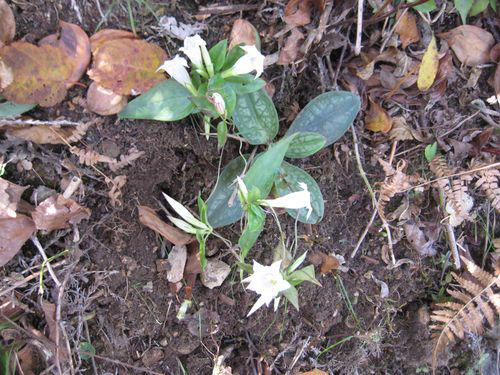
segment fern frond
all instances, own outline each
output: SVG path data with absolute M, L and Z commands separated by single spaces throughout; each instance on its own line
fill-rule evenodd
M 500 213 L 500 186 L 499 188 L 500 170 L 493 168 L 489 169 L 485 169 L 478 171 L 480 178 L 476 182 L 476 187 L 480 187 L 485 193 L 492 206 Z
M 448 293 L 457 301 L 438 304 L 439 309 L 435 310 L 431 316 L 431 321 L 439 323 L 431 326 L 431 329 L 437 331 L 434 335 L 435 342 L 432 363 L 433 371 L 435 371 L 439 354 L 444 350 L 447 345 L 453 343 L 458 339 L 463 340 L 466 332 L 474 333 L 478 335 L 482 334 L 485 328 L 486 324 L 493 327 L 500 314 L 500 292 L 493 290 L 493 286 L 500 286 L 500 274 L 494 275 L 479 268 L 476 264 L 462 256 L 462 260 L 469 275 L 460 276 L 453 273 L 453 276 L 458 283 L 461 290 L 448 289 Z

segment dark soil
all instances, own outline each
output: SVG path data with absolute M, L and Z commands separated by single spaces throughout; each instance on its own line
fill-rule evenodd
M 193 292 L 194 305 L 189 310 L 190 318 L 180 323 L 175 317 L 185 294 L 182 289 L 177 295 L 168 285 L 165 271 L 157 268 L 157 261 L 167 257 L 170 246 L 138 222 L 137 205 L 145 205 L 159 210 L 163 191 L 192 208 L 199 192 L 206 199 L 214 186 L 220 155 L 215 141 L 199 135 L 201 129 L 191 121 L 164 123 L 149 121 L 119 121 L 112 115 L 83 138 L 86 144 L 103 153 L 111 153 L 118 148 L 123 153 L 134 146 L 146 154 L 121 173 L 127 176 L 121 207 L 113 209 L 107 197 L 108 189 L 101 176 L 89 168 L 76 166 L 85 184 L 85 194 L 80 203 L 92 209 L 91 219 L 79 227 L 82 240 L 79 246 L 84 255 L 75 271 L 75 285 L 71 285 L 64 315 L 69 321 L 77 309 L 89 318 L 90 339 L 99 356 L 166 374 L 182 374 L 182 366 L 188 374 L 211 374 L 215 356 L 225 354 L 234 374 L 289 374 L 319 368 L 331 373 L 360 374 L 409 374 L 429 372 L 432 347 L 428 325 L 432 302 L 442 285 L 442 264 L 439 257 L 422 259 L 404 240 L 395 245 L 396 259 L 406 258 L 412 261 L 391 270 L 381 259 L 381 249 L 387 242 L 379 231 L 380 222 L 376 221 L 354 260 L 350 255 L 372 214 L 371 201 L 354 159 L 352 135 L 348 133 L 334 145 L 309 158 L 294 163 L 309 172 L 317 181 L 325 198 L 325 218 L 316 226 L 299 225 L 299 254 L 307 250 L 344 255 L 348 271 L 318 276 L 323 287 L 305 283 L 299 288 L 300 312 L 289 306 L 274 313 L 271 308 L 262 308 L 249 318 L 245 317 L 255 300 L 255 295 L 245 291 L 235 270 L 220 288 L 211 290 L 196 282 Z M 80 24 L 90 36 L 101 20 L 95 1 L 77 0 L 83 20 L 81 24 L 69 0 L 36 0 L 28 3 L 13 1 L 18 28 L 16 38 L 34 42 L 56 30 L 58 19 Z M 301 108 L 328 86 L 318 68 L 317 59 L 323 57 L 319 48 L 308 54 L 304 70 L 274 65 L 263 76 L 276 87 L 275 102 L 281 119 L 282 135 L 287 127 L 294 102 Z M 96 117 L 78 104 L 78 97 L 85 97 L 85 88 L 71 89 L 66 101 L 54 108 L 33 111 L 30 115 L 40 119 L 54 119 L 60 116 L 75 120 L 86 120 Z M 149 12 L 131 0 L 138 34 L 168 50 L 174 50 L 179 42 L 158 36 L 153 28 L 157 22 Z M 175 16 L 179 21 L 190 23 L 199 5 L 211 3 L 191 0 L 166 2 L 154 6 L 158 13 Z M 379 141 L 362 129 L 359 119 L 356 124 L 365 146 L 362 150 L 363 163 L 370 181 L 383 181 L 383 172 L 369 162 Z M 271 264 L 274 248 L 278 243 L 278 232 L 269 224 L 251 254 L 262 264 Z M 210 44 L 228 36 L 232 22 L 241 16 L 237 13 L 207 18 L 208 30 L 204 35 Z M 267 30 L 279 21 L 278 2 L 268 1 L 269 13 L 244 12 L 243 16 L 261 30 Z M 103 27 L 130 29 L 126 1 L 118 1 Z M 105 360 L 96 359 L 97 373 L 142 373 Z M 201 339 L 188 331 L 188 325 L 197 323 L 195 312 L 201 309 L 209 310 L 203 322 L 209 332 Z M 8 177 L 16 183 L 37 186 L 41 182 L 27 172 L 19 173 L 9 166 Z M 62 147 L 34 146 L 37 153 L 75 159 Z M 233 263 L 222 243 L 213 240 L 208 246 L 214 257 Z M 238 155 L 238 143 L 230 143 L 223 155 L 223 166 Z M 57 188 L 58 172 L 45 165 L 47 185 Z M 264 55 L 278 50 L 277 40 L 262 38 Z M 339 288 L 339 279 L 344 284 L 356 317 L 350 312 Z M 453 356 L 448 363 L 451 368 L 466 369 L 462 356 Z M 238 238 L 238 224 L 223 231 L 234 244 Z M 285 233 L 293 235 L 294 221 L 282 214 Z M 387 298 L 380 298 L 381 289 L 374 279 L 385 282 L 390 290 Z M 415 161 L 412 167 L 418 170 L 421 165 L 421 154 L 411 153 L 406 156 Z M 87 362 L 80 373 L 93 374 L 92 367 Z M 340 57 L 340 48 L 331 53 L 333 63 Z M 444 239 L 438 250 L 445 254 L 448 249 Z M 110 1 L 100 0 L 103 11 L 108 9 Z M 435 202 L 425 204 L 430 217 Z M 417 143 L 407 142 L 399 151 L 413 147 Z M 322 353 L 324 349 L 346 338 L 344 342 Z M 450 102 L 449 106 L 460 112 L 459 104 Z M 23 256 L 34 254 L 28 247 Z M 72 294 L 86 297 L 78 301 Z M 84 303 L 78 308 L 70 303 Z M 334 10 L 331 18 L 340 14 Z M 478 250 L 484 245 L 478 240 Z M 89 85 L 86 77 L 81 83 Z

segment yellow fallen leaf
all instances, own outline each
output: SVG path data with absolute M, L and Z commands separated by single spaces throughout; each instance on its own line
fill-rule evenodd
M 425 52 L 420 65 L 418 77 L 417 81 L 417 85 L 420 91 L 427 91 L 432 85 L 436 77 L 438 71 L 439 63 L 438 53 L 436 40 L 434 36 L 433 36 Z
M 294 375 L 327 375 L 327 373 L 326 372 L 319 369 L 315 369 L 307 372 L 301 372 Z

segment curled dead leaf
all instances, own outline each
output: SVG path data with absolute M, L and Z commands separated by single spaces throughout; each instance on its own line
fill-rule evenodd
M 138 206 L 139 218 L 140 223 L 146 226 L 164 237 L 170 242 L 177 246 L 185 245 L 193 241 L 195 239 L 193 237 L 166 223 L 160 219 L 152 209 L 146 206 Z
M 85 72 L 90 62 L 91 56 L 90 41 L 86 33 L 77 25 L 69 23 L 60 20 L 60 33 L 51 35 L 40 40 L 39 45 L 49 44 L 62 50 L 71 61 L 73 66 L 73 69 L 67 83 L 67 88 L 72 87 L 75 83 L 79 81 Z
M 365 118 L 365 127 L 369 130 L 376 132 L 381 132 L 386 133 L 390 131 L 392 127 L 392 119 L 382 107 L 377 103 L 373 101 L 370 96 L 369 100 L 370 102 L 370 107 L 368 112 Z
M 50 197 L 41 202 L 31 214 L 37 229 L 49 231 L 66 228 L 71 224 L 78 224 L 81 220 L 88 219 L 91 213 L 90 209 L 81 206 L 71 199 L 66 199 L 63 195 L 59 194 Z
M 427 236 L 419 227 L 415 222 L 409 221 L 403 225 L 406 237 L 408 241 L 415 250 L 423 257 L 436 255 L 436 249 L 434 248 L 434 244 L 438 238 L 439 232 L 435 230 L 433 231 L 428 231 Z
M 311 21 L 311 4 L 315 5 L 322 13 L 325 7 L 325 0 L 290 0 L 287 4 L 284 11 L 284 18 L 285 23 L 291 26 L 303 26 L 309 24 Z
M 5 0 L 0 0 L 0 44 L 7 44 L 14 40 L 16 29 L 15 19 L 12 10 Z
M 39 47 L 29 43 L 23 42 L 15 42 L 0 49 L 0 58 L 13 73 L 13 80 L 11 84 L 4 88 L 2 94 L 8 100 L 22 104 L 38 104 L 44 107 L 49 107 L 57 104 L 65 98 L 67 90 L 66 84 L 70 78 L 73 70 L 72 63 L 61 49 L 48 45 L 43 45 Z
M 14 218 L 10 218 L 0 219 L 0 266 L 3 266 L 14 257 L 24 244 L 36 230 L 35 224 L 32 219 L 24 215 L 18 215 Z
M 95 82 L 92 82 L 87 92 L 87 96 L 86 101 L 87 105 L 87 109 L 93 112 L 103 116 L 109 115 L 113 115 L 118 113 L 126 106 L 127 102 L 127 97 L 122 95 L 116 94 L 110 90 L 104 88 L 100 86 Z
M 471 25 L 463 25 L 449 31 L 449 32 L 438 34 L 438 37 L 445 39 L 452 49 L 461 63 L 471 66 L 487 63 L 490 58 L 489 54 L 491 49 L 495 43 L 495 40 L 492 34 L 479 27 Z
M 13 183 L 2 178 L 0 178 L 0 219 L 7 218 L 11 218 L 16 217 L 16 213 L 17 207 L 23 193 L 27 188 L 27 186 L 20 186 Z
M 301 33 L 298 29 L 294 28 L 289 36 L 286 38 L 284 46 L 280 51 L 278 61 L 277 63 L 280 65 L 285 65 L 290 64 L 296 61 L 303 56 L 300 51 L 301 42 L 304 38 L 304 34 Z
M 44 313 L 46 324 L 47 335 L 50 340 L 54 343 L 64 343 L 64 338 L 62 330 L 57 329 L 56 309 L 56 305 L 54 304 L 42 301 L 41 307 Z M 69 360 L 69 353 L 66 345 L 59 344 L 60 349 L 59 352 L 60 360 L 65 361 Z
M 179 246 L 173 246 L 169 254 L 167 259 L 169 267 L 167 271 L 167 280 L 172 283 L 178 282 L 182 280 L 187 259 L 187 249 L 185 245 Z
M 403 49 L 406 49 L 407 46 L 413 43 L 419 42 L 421 38 L 420 33 L 418 29 L 416 20 L 416 16 L 408 10 L 409 11 L 398 11 L 397 16 L 397 21 L 398 23 L 394 31 L 400 36 L 401 41 Z
M 91 49 L 92 53 L 95 53 L 103 44 L 112 40 L 121 39 L 125 38 L 128 39 L 138 39 L 134 33 L 128 31 L 115 29 L 102 29 L 90 37 Z
M 323 257 L 320 269 L 321 274 L 326 274 L 336 270 L 340 268 L 340 264 L 339 260 L 335 257 L 330 255 L 325 254 Z
M 136 39 L 123 38 L 121 39 L 115 39 L 105 42 L 94 52 L 92 69 L 88 71 L 89 77 L 95 81 L 101 86 L 118 94 L 125 95 L 138 95 L 148 90 L 165 79 L 165 75 L 161 72 L 157 71 L 158 67 L 166 60 L 167 54 L 158 46 L 145 41 Z
M 248 21 L 243 19 L 237 19 L 234 23 L 231 31 L 229 49 L 233 48 L 235 46 L 240 44 L 249 45 L 256 45 L 258 38 L 258 32 L 254 26 Z

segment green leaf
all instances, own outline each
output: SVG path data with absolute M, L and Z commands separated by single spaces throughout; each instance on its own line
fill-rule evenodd
M 259 90 L 264 87 L 266 83 L 263 79 L 257 78 L 250 74 L 246 74 L 244 75 L 234 76 L 226 78 L 226 83 L 230 85 L 235 91 L 237 95 L 245 94 L 254 92 Z
M 476 0 L 473 4 L 470 10 L 469 15 L 472 17 L 477 15 L 485 11 L 488 6 L 490 2 L 490 0 Z
M 298 115 L 285 135 L 290 135 L 295 133 L 312 132 L 321 134 L 326 140 L 325 147 L 333 143 L 345 133 L 356 117 L 360 108 L 360 101 L 359 97 L 351 93 L 344 91 L 334 91 L 325 93 L 318 96 L 306 105 Z
M 497 12 L 497 8 L 496 3 L 497 5 L 497 0 L 490 0 L 490 4 L 491 8 L 495 11 L 495 13 Z
M 129 103 L 119 114 L 119 118 L 146 119 L 165 121 L 175 121 L 187 117 L 195 108 L 193 104 L 190 100 L 191 93 L 183 86 L 174 80 L 171 79 L 163 81 Z
M 289 266 L 288 272 L 292 272 L 296 270 L 304 261 L 306 257 L 307 253 L 307 251 L 300 256 L 300 257 L 295 260 L 293 264 Z
M 36 107 L 36 104 L 19 104 L 12 102 L 8 101 L 6 102 L 0 103 L 0 118 L 3 117 L 14 117 L 22 114 Z
M 460 15 L 463 24 L 466 24 L 467 16 L 469 13 L 473 4 L 473 0 L 454 0 L 454 3 L 455 7 Z
M 245 51 L 239 46 L 234 46 L 228 53 L 224 64 L 222 70 L 226 70 L 230 68 L 235 64 L 238 59 L 244 55 L 245 55 Z
M 295 139 L 291 144 L 287 152 L 286 157 L 293 158 L 304 158 L 312 155 L 322 149 L 326 145 L 326 140 L 324 136 L 318 133 L 310 132 L 299 132 Z
M 250 216 L 249 221 L 243 232 L 240 237 L 238 242 L 241 250 L 240 257 L 241 262 L 243 262 L 249 251 L 256 241 L 260 235 L 263 229 L 265 221 L 265 216 L 260 217 L 255 217 L 252 224 L 250 224 Z
M 228 129 L 225 121 L 220 121 L 217 126 L 217 131 L 218 147 L 219 149 L 223 147 L 225 144 L 227 140 Z
M 207 213 L 207 206 L 206 204 L 201 197 L 201 194 L 199 194 L 197 200 L 198 207 L 200 215 L 201 222 L 205 223 L 203 224 L 208 224 Z
M 414 9 L 421 12 L 427 13 L 432 11 L 436 9 L 437 8 L 436 1 L 434 0 L 430 0 L 422 4 L 415 6 Z M 410 3 L 410 4 L 415 2 L 418 0 L 409 0 L 408 3 Z
M 254 231 L 261 230 L 265 221 L 265 213 L 263 209 L 259 206 L 255 204 L 251 204 L 247 213 L 248 219 L 248 229 L 253 232 Z
M 227 44 L 227 39 L 224 39 L 219 42 L 215 45 L 209 50 L 209 54 L 213 64 L 215 72 L 219 72 L 223 66 L 225 62 L 226 58 Z
M 287 209 L 287 213 L 301 222 L 311 224 L 316 224 L 322 219 L 324 212 L 324 200 L 320 189 L 316 182 L 308 173 L 301 169 L 286 162 L 283 162 L 275 181 L 275 187 L 279 196 L 283 196 L 290 193 L 302 190 L 299 185 L 300 181 L 306 184 L 311 196 L 311 204 L 313 211 L 307 220 L 307 209 L 303 208 L 298 210 L 294 209 Z
M 276 109 L 271 99 L 263 89 L 255 92 L 238 96 L 235 110 L 233 116 L 233 121 L 239 132 L 249 143 L 255 145 L 268 143 L 272 141 L 278 132 L 279 122 Z
M 433 142 L 435 143 L 426 146 L 424 152 L 425 157 L 428 162 L 430 163 L 434 158 L 436 154 L 437 150 L 437 142 Z
M 204 271 L 207 263 L 206 254 L 206 241 L 205 232 L 201 230 L 197 230 L 196 235 L 196 237 L 199 243 L 199 251 L 201 268 L 202 272 Z
M 243 213 L 237 194 L 234 194 L 236 186 L 233 183 L 238 175 L 240 176 L 245 166 L 245 160 L 240 156 L 229 163 L 224 169 L 219 177 L 216 187 L 207 201 L 208 209 L 208 219 L 210 224 L 213 228 L 217 228 L 234 223 L 242 217 Z M 246 186 L 250 192 L 256 186 L 260 191 L 262 196 L 267 196 L 272 188 L 274 180 L 278 172 L 283 161 L 284 156 L 290 144 L 295 136 L 283 138 L 280 142 L 271 145 L 267 151 L 258 155 L 246 174 L 243 179 Z
M 79 348 L 81 353 L 80 355 L 81 359 L 86 361 L 91 359 L 92 356 L 96 354 L 96 349 L 91 343 L 84 341 L 82 343 L 81 341 Z M 87 353 L 89 354 L 84 354 Z
M 296 288 L 293 286 L 292 286 L 281 293 L 283 293 L 283 294 L 291 303 L 298 311 L 299 309 L 298 292 Z
M 315 284 L 319 286 L 321 286 L 321 285 L 317 280 L 315 277 L 314 265 L 309 265 L 299 270 L 297 270 L 290 274 L 287 279 L 291 284 L 295 286 L 300 285 L 303 281 L 308 281 Z

